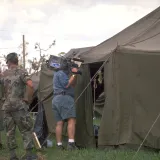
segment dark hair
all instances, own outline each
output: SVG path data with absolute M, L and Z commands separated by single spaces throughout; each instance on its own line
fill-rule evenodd
M 63 70 L 68 70 L 69 65 L 68 67 L 68 61 L 66 59 L 62 58 L 61 57 L 60 65 L 60 69 Z
M 17 53 L 13 52 L 11 53 L 9 53 L 6 58 L 6 63 L 10 62 L 14 64 L 17 64 L 18 66 L 18 57 Z

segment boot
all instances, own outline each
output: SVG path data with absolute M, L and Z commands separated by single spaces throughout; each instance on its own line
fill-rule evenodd
M 37 160 L 38 158 L 38 157 L 34 152 L 33 154 L 32 149 L 27 149 L 26 152 L 26 154 L 21 157 L 21 160 Z

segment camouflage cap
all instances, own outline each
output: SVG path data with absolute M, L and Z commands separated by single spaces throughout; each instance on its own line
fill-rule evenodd
M 18 62 L 18 57 L 17 53 L 13 52 L 11 53 L 9 53 L 6 57 L 6 63 L 8 63 L 8 61 L 13 62 Z

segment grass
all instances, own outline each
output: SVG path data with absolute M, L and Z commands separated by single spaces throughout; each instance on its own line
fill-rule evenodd
M 55 145 L 51 148 L 49 148 L 42 152 L 44 153 L 41 154 L 45 155 L 46 159 L 44 160 L 67 160 L 65 159 L 74 160 L 132 160 L 132 158 L 135 153 L 136 152 L 131 151 L 113 150 L 107 150 L 109 151 L 94 149 L 83 149 L 83 150 L 68 152 L 70 151 L 60 151 L 55 148 Z M 160 158 L 160 154 L 152 152 L 148 152 L 140 151 L 135 159 L 136 160 L 159 160 Z M 17 151 L 17 153 L 20 157 L 24 153 L 22 140 L 20 135 L 18 131 L 16 134 L 17 140 L 19 147 Z M 0 160 L 5 160 L 4 157 L 8 157 L 9 156 L 8 151 L 7 149 L 0 151 Z M 2 139 L 4 144 L 6 144 L 6 139 L 5 132 L 2 132 Z M 53 138 L 54 145 L 55 143 L 55 141 Z

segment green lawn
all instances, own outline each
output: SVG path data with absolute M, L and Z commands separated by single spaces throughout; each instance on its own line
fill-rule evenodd
M 55 148 L 55 144 L 52 148 L 46 149 L 43 153 L 44 156 L 45 154 L 46 160 L 67 160 L 65 159 L 74 160 L 132 160 L 132 158 L 135 153 L 136 152 L 131 151 L 127 151 L 113 150 L 108 151 L 92 149 L 87 149 L 76 151 L 69 152 L 67 151 L 60 151 Z M 140 151 L 135 160 L 160 160 L 160 154 L 159 154 L 152 152 L 146 152 Z M 17 139 L 19 146 L 17 153 L 19 156 L 23 154 L 23 146 L 21 137 L 18 131 L 17 135 Z M 8 153 L 7 149 L 0 151 L 0 160 L 5 160 L 5 159 L 1 157 L 8 157 Z M 6 139 L 4 131 L 2 134 L 3 139 L 3 143 L 6 143 Z M 55 142 L 54 138 L 53 141 Z

